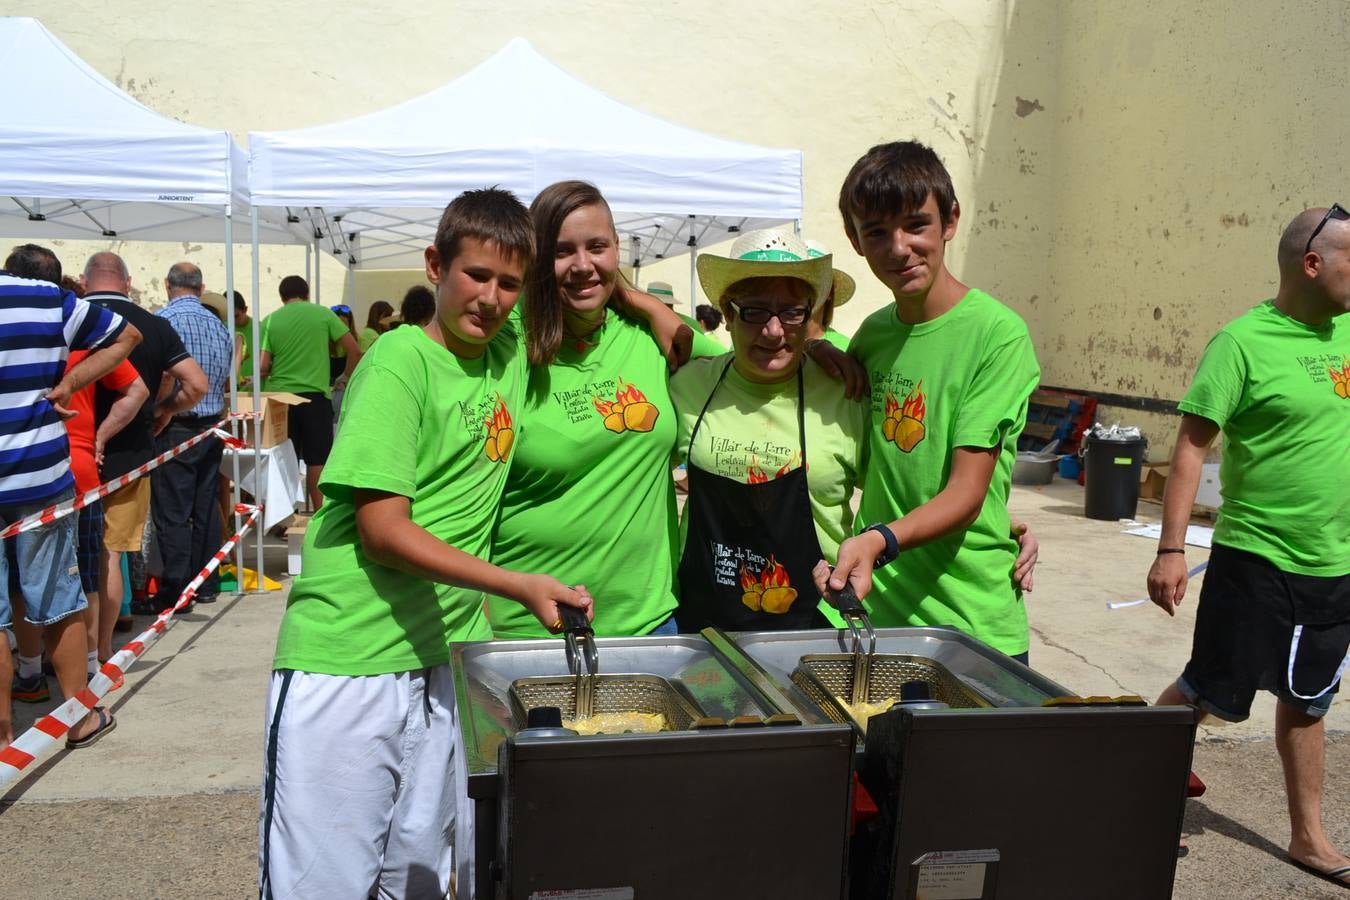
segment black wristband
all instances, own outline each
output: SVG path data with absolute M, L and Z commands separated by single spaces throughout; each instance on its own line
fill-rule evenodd
M 874 563 L 874 568 L 879 568 L 893 561 L 898 555 L 900 548 L 894 533 L 885 524 L 877 523 L 867 527 L 864 531 L 874 531 L 879 533 L 885 541 L 885 549 L 882 554 L 877 557 Z
M 1173 548 L 1160 548 L 1156 551 L 1156 555 L 1173 554 L 1184 554 L 1185 550 L 1184 547 L 1177 547 Z

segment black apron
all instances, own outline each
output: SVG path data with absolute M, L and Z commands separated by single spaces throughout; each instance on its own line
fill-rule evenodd
M 689 439 L 687 537 L 678 572 L 681 600 L 675 616 L 682 632 L 694 632 L 710 625 L 735 631 L 828 628 L 830 623 L 817 607 L 820 599 L 811 572 L 824 556 L 817 538 L 808 494 L 803 375 L 800 367 L 797 374 L 799 436 L 803 464 L 790 472 L 762 483 L 746 483 L 697 468 L 692 462 L 697 434 L 706 411 L 733 362 L 728 361 L 700 412 Z

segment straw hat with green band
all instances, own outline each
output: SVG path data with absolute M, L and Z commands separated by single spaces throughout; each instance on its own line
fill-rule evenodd
M 850 275 L 834 267 L 833 272 L 834 294 L 834 307 L 840 307 L 849 301 L 856 291 L 856 282 Z M 831 251 L 816 241 L 808 240 L 806 243 L 810 257 L 832 256 Z
M 669 307 L 674 307 L 676 304 L 676 300 L 672 285 L 670 283 L 662 281 L 652 281 L 645 287 L 646 292 L 656 297 Z
M 728 257 L 704 254 L 697 257 L 696 267 L 700 282 L 707 297 L 714 303 L 719 303 L 729 287 L 743 280 L 765 277 L 791 277 L 805 282 L 812 287 L 812 307 L 824 300 L 833 286 L 831 255 L 812 257 L 805 243 L 794 234 L 765 229 L 742 234 L 732 245 Z

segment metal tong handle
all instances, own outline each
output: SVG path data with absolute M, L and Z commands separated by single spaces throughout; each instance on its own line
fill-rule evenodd
M 586 674 L 599 674 L 598 655 L 593 630 L 583 611 L 571 606 L 559 605 L 559 610 L 564 630 L 563 634 L 569 673 L 576 675 L 582 674 L 580 663 L 583 656 L 586 664 Z
M 593 712 L 594 690 L 594 676 L 599 673 L 598 656 L 593 630 L 584 612 L 574 607 L 560 605 L 559 609 L 564 629 L 564 644 L 569 672 L 575 678 L 575 719 L 589 718 Z M 586 670 L 582 672 L 581 661 L 584 656 Z
M 851 584 L 847 584 L 837 592 L 829 592 L 829 599 L 841 615 L 850 631 L 854 666 L 851 701 L 855 705 L 866 701 L 871 662 L 876 649 L 877 635 L 863 606 Z M 866 635 L 867 649 L 863 652 L 864 634 Z

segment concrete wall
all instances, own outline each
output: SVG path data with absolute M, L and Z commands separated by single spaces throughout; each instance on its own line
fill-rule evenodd
M 1162 399 L 1180 398 L 1204 344 L 1219 325 L 1274 290 L 1274 245 L 1281 226 L 1301 207 L 1338 200 L 1342 116 L 1338 53 L 1346 44 L 1350 6 L 1342 0 L 1136 0 L 1122 4 L 1052 0 L 946 0 L 923 3 L 871 0 L 832 4 L 787 0 L 766 8 L 690 0 L 639 10 L 615 0 L 421 3 L 396 0 L 368 6 L 209 0 L 178 16 L 147 0 L 0 2 L 0 14 L 36 15 L 79 55 L 142 102 L 170 116 L 235 132 L 302 127 L 365 113 L 425 92 L 464 73 L 516 35 L 616 99 L 679 123 L 738 140 L 804 149 L 806 164 L 804 234 L 828 244 L 860 284 L 858 295 L 836 318 L 846 332 L 888 299 L 847 245 L 835 207 L 839 183 L 855 159 L 873 143 L 912 136 L 933 144 L 953 173 L 964 216 L 948 258 L 959 277 L 993 291 L 1025 316 L 1035 337 L 1046 383 Z M 211 287 L 224 287 L 220 247 L 119 245 L 150 302 L 163 297 L 159 282 L 171 261 L 186 256 L 201 264 Z M 341 265 L 325 256 L 321 290 L 324 303 L 395 299 L 419 274 L 363 273 L 348 290 Z M 279 277 L 305 268 L 302 249 L 269 249 L 263 254 L 261 299 L 271 309 Z M 1172 419 L 1124 411 L 1118 417 L 1144 424 L 1154 436 L 1154 457 L 1170 450 Z M 642 276 L 688 285 L 688 260 L 676 259 L 643 269 Z M 100 245 L 85 243 L 60 250 L 71 268 Z M 248 257 L 236 253 L 237 275 L 247 295 Z

